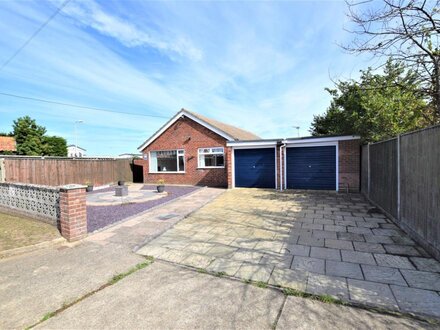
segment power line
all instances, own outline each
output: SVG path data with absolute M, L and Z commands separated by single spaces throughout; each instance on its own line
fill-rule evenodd
M 5 66 L 6 67 L 20 52 L 35 38 L 49 23 L 53 18 L 58 15 L 58 13 L 72 0 L 65 0 L 62 4 L 35 32 L 13 53 L 11 57 L 10 57 L 4 62 L 0 68 L 1 72 Z
M 2 92 L 0 92 L 0 95 L 17 98 L 34 101 L 65 106 L 96 111 L 121 114 L 127 115 L 131 115 L 144 117 L 148 117 L 163 118 L 168 119 L 169 117 L 158 115 L 151 115 L 135 113 L 125 112 L 101 108 L 97 108 L 93 107 L 79 105 L 66 103 L 38 98 L 14 94 Z

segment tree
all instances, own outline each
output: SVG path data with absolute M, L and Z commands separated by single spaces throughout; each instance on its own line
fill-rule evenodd
M 43 142 L 44 140 L 44 155 L 55 156 L 66 157 L 67 155 L 67 143 L 65 139 L 61 137 L 55 136 L 45 136 Z
M 373 8 L 378 4 L 372 1 L 352 2 L 347 2 L 349 10 L 349 19 L 357 26 L 351 31 L 355 36 L 351 44 L 342 46 L 346 50 L 352 53 L 370 53 L 374 55 L 390 57 L 399 62 L 403 63 L 414 72 L 415 76 L 420 84 L 420 90 L 423 96 L 429 101 L 425 110 L 425 118 L 429 119 L 429 124 L 440 123 L 440 51 L 439 44 L 440 22 L 440 1 L 412 0 L 384 0 L 379 8 Z
M 336 82 L 335 89 L 327 89 L 333 98 L 329 107 L 323 115 L 314 116 L 310 131 L 314 136 L 325 135 L 338 135 L 351 134 L 360 135 L 364 142 L 376 141 L 396 136 L 398 134 L 426 126 L 429 121 L 424 111 L 427 105 L 419 91 L 420 87 L 415 73 L 411 70 L 407 70 L 403 64 L 388 60 L 385 65 L 383 74 L 373 73 L 371 68 L 362 71 L 359 81 L 350 80 Z
M 46 132 L 45 127 L 36 124 L 36 121 L 28 116 L 24 116 L 17 119 L 13 121 L 13 134 L 15 137 L 17 145 L 17 154 L 22 155 L 43 155 L 44 153 L 43 139 Z

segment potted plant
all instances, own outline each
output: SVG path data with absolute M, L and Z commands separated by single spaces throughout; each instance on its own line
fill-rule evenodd
M 118 181 L 118 186 L 123 186 L 125 183 L 125 181 L 121 180 Z
M 93 191 L 93 183 L 89 182 L 91 181 L 86 181 L 85 184 L 87 186 L 86 188 L 86 192 L 90 192 Z
M 164 187 L 164 185 L 165 181 L 163 179 L 159 179 L 161 180 L 158 180 L 157 185 L 158 183 L 157 188 L 157 192 L 160 193 L 164 192 L 165 185 Z

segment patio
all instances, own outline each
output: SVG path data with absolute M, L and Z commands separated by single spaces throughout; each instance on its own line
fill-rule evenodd
M 257 281 L 319 295 L 330 295 L 342 300 L 365 305 L 440 317 L 440 263 L 433 259 L 403 232 L 383 215 L 369 212 L 372 207 L 361 195 L 318 192 L 280 192 L 258 189 L 236 189 L 228 191 L 163 234 L 140 249 L 139 254 L 150 255 L 162 260 L 217 272 L 245 280 Z
M 201 188 L 192 186 L 166 186 L 164 193 L 157 193 L 156 186 L 140 184 L 132 184 L 128 186 L 128 195 L 123 197 L 114 196 L 115 187 L 111 187 L 91 192 L 87 194 L 87 222 L 88 232 L 93 232 L 115 223 L 139 214 L 152 208 L 169 202 L 175 199 L 193 192 Z

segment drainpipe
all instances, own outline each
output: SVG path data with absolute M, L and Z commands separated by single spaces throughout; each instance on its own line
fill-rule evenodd
M 283 158 L 284 158 L 282 152 L 284 146 L 285 148 L 286 144 L 284 143 L 280 145 L 279 151 L 280 161 L 279 160 L 280 166 L 280 171 L 279 169 L 280 175 L 280 191 L 283 191 L 283 182 L 284 184 L 283 177 Z

